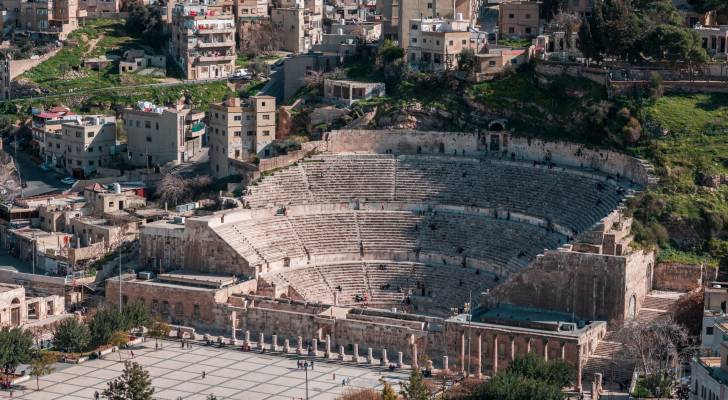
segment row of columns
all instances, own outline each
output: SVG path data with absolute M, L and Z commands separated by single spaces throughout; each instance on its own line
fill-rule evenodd
M 289 339 L 284 339 L 282 348 L 279 345 L 278 335 L 272 335 L 270 344 L 266 344 L 264 333 L 259 333 L 259 340 L 255 343 L 251 341 L 251 335 L 250 331 L 245 331 L 242 345 L 244 349 L 258 349 L 262 350 L 267 349 L 274 352 L 293 353 L 300 355 L 315 357 L 322 356 L 327 359 L 350 360 L 354 362 L 360 362 L 364 361 L 368 364 L 375 364 L 377 361 L 374 356 L 374 348 L 368 348 L 366 356 L 361 356 L 358 343 L 353 343 L 353 354 L 349 357 L 347 356 L 344 345 L 340 345 L 336 354 L 332 353 L 331 335 L 326 335 L 324 342 L 324 349 L 323 354 L 320 354 L 319 347 L 319 341 L 315 338 L 311 339 L 310 346 L 304 350 L 304 341 L 302 336 L 297 337 L 295 350 L 291 347 Z M 386 366 L 391 362 L 388 357 L 387 348 L 382 348 L 379 354 L 379 364 Z M 398 352 L 396 366 L 401 369 L 405 364 L 403 363 L 404 356 L 403 352 Z M 230 344 L 234 345 L 238 345 L 234 328 Z M 417 345 L 412 344 L 413 360 L 416 360 L 417 352 Z M 413 362 L 413 367 L 417 366 L 417 362 Z
M 483 354 L 482 348 L 483 338 L 483 333 L 478 333 L 476 337 L 475 346 L 476 359 L 475 374 L 478 378 L 482 378 L 483 373 L 481 368 L 483 364 L 482 356 Z M 466 353 L 467 339 L 465 333 L 462 333 L 460 342 L 461 374 L 470 375 L 470 367 L 468 363 L 468 353 Z M 498 365 L 500 353 L 499 344 L 499 339 L 503 337 L 495 333 L 492 337 L 492 374 L 495 375 L 499 369 Z M 581 357 L 582 359 L 582 347 L 578 344 L 576 387 L 580 390 L 582 386 L 581 378 L 582 372 Z M 516 341 L 514 336 L 508 335 L 508 359 L 511 363 L 516 357 Z M 542 357 L 547 361 L 549 360 L 549 347 L 551 340 L 547 338 L 543 341 Z M 566 348 L 565 343 L 560 342 L 560 360 L 566 360 Z M 443 368 L 446 372 L 450 369 L 448 367 L 449 360 L 447 356 L 443 356 Z M 532 341 L 529 339 L 526 343 L 526 353 L 531 353 L 532 349 L 531 347 Z

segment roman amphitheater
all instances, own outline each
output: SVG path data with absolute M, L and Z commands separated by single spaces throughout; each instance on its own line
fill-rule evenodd
M 624 212 L 624 201 L 636 191 L 654 183 L 649 165 L 627 155 L 575 145 L 520 138 L 495 125 L 491 131 L 475 133 L 396 131 L 333 131 L 317 145 L 317 151 L 250 182 L 243 200 L 244 207 L 207 216 L 150 223 L 141 231 L 141 259 L 151 269 L 164 271 L 152 279 L 131 278 L 123 282 L 123 301 L 140 301 L 148 304 L 152 312 L 199 333 L 220 334 L 232 343 L 354 362 L 425 366 L 480 376 L 500 370 L 517 356 L 533 351 L 547 358 L 563 358 L 578 368 L 577 389 L 597 373 L 608 373 L 609 333 L 624 321 L 659 312 L 665 300 L 651 292 L 654 254 L 631 248 L 631 220 Z M 107 299 L 118 299 L 118 281 L 108 281 Z

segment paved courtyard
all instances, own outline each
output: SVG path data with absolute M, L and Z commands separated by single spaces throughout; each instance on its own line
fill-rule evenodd
M 156 399 L 204 399 L 211 393 L 220 399 L 271 400 L 306 399 L 304 371 L 296 368 L 296 360 L 283 357 L 196 345 L 189 349 L 182 349 L 177 342 L 165 342 L 162 349 L 155 351 L 153 339 L 133 348 L 135 361 L 141 364 L 151 374 Z M 57 364 L 55 372 L 40 379 L 40 391 L 36 391 L 35 379 L 24 383 L 25 390 L 16 390 L 12 398 L 45 400 L 50 399 L 93 399 L 95 391 L 101 392 L 106 386 L 106 382 L 120 375 L 123 367 L 118 354 L 112 353 L 99 360 L 89 361 L 79 365 Z M 309 399 L 333 399 L 344 390 L 360 387 L 371 387 L 381 389 L 380 377 L 397 386 L 400 379 L 407 379 L 407 373 L 323 362 L 315 362 L 314 371 L 308 370 Z M 350 386 L 343 387 L 341 381 L 350 377 Z M 122 359 L 129 359 L 130 355 L 122 349 Z M 0 396 L 9 397 L 9 392 L 0 392 Z M 207 375 L 202 378 L 203 370 Z

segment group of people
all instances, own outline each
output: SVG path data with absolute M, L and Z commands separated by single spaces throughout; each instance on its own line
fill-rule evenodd
M 313 360 L 307 361 L 301 360 L 297 360 L 297 369 L 307 369 L 310 367 L 311 370 L 315 369 L 314 368 L 314 362 Z

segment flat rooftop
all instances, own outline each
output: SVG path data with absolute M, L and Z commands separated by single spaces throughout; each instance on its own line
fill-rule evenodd
M 203 286 L 213 288 L 222 288 L 236 283 L 236 278 L 233 276 L 200 274 L 195 274 L 180 272 L 173 272 L 169 273 L 164 273 L 157 276 L 158 281 L 169 282 L 186 284 L 190 284 L 198 286 Z

